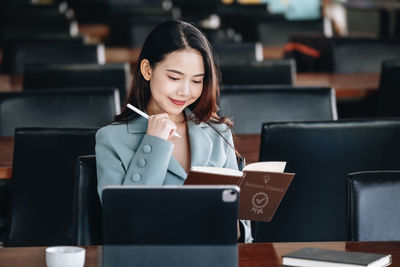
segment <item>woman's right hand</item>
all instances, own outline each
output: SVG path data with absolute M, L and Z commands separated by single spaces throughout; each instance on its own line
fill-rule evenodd
M 165 140 L 169 140 L 173 135 L 177 128 L 174 122 L 170 120 L 167 113 L 160 113 L 162 114 L 153 115 L 149 116 L 148 123 L 147 131 L 146 133 L 150 135 L 158 137 Z

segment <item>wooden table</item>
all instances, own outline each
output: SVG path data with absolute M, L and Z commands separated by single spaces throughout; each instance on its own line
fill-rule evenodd
M 242 157 L 245 157 L 246 161 L 247 164 L 257 162 L 259 161 L 259 154 L 261 138 L 260 134 L 241 134 L 236 137 L 234 141 L 235 143 L 235 147 Z
M 7 179 L 11 178 L 12 170 L 13 151 L 14 147 L 14 138 L 12 137 L 0 137 L 0 179 Z
M 237 137 L 235 141 L 235 145 L 241 155 L 245 157 L 247 163 L 257 162 L 259 159 L 260 135 L 256 134 L 245 134 Z M 10 179 L 12 172 L 12 166 L 14 143 L 14 137 L 0 137 L 0 179 Z
M 376 93 L 379 86 L 380 77 L 380 73 L 363 73 L 341 74 L 317 73 L 297 73 L 294 85 L 297 86 L 331 87 L 335 88 L 337 99 L 354 98 L 360 98 Z M 22 76 L 11 76 L 2 74 L 0 77 L 0 92 L 17 91 L 22 91 Z M 116 48 L 107 49 L 108 55 L 121 63 L 125 57 L 136 57 L 130 51 Z
M 344 74 L 338 73 L 299 73 L 296 75 L 295 86 L 309 86 L 332 87 L 335 89 L 337 99 L 354 98 L 361 98 L 371 94 L 376 93 L 379 87 L 380 77 L 380 73 L 348 73 Z
M 314 242 L 312 243 L 267 243 L 239 244 L 239 267 L 280 267 L 282 255 L 304 247 L 310 247 L 348 251 L 364 252 L 384 254 L 392 254 L 392 263 L 391 267 L 395 267 L 400 266 L 400 242 Z M 17 267 L 27 266 L 34 267 L 41 267 L 45 266 L 45 247 L 20 247 L 16 248 L 0 248 L 0 267 L 12 266 Z M 102 266 L 101 259 L 102 246 L 90 246 L 86 247 L 86 258 L 85 267 L 97 267 Z

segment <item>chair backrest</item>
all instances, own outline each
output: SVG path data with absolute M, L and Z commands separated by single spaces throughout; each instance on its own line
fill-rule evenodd
M 23 79 L 23 90 L 54 89 L 82 87 L 111 87 L 119 89 L 120 98 L 122 103 L 125 99 L 130 86 L 130 66 L 128 63 L 100 64 L 72 64 L 28 65 L 24 68 Z
M 74 232 L 75 244 L 79 246 L 88 245 L 102 245 L 102 207 L 97 190 L 97 180 L 96 159 L 95 155 L 90 155 L 88 156 L 79 156 L 77 163 L 75 181 L 74 201 L 73 214 L 75 230 Z
M 264 45 L 277 46 L 281 46 L 286 44 L 290 39 L 294 35 L 308 33 L 318 33 L 323 34 L 323 25 L 322 20 L 313 20 L 289 21 L 282 18 L 274 19 L 260 23 L 257 28 L 258 32 L 259 38 Z
M 46 33 L 40 34 L 36 33 L 31 35 L 16 34 L 11 36 L 3 36 L 4 40 L 2 42 L 3 55 L 2 68 L 3 73 L 10 73 L 14 56 L 12 51 L 14 51 L 16 46 L 24 44 L 43 45 L 47 46 L 54 44 L 63 44 L 84 45 L 86 41 L 85 36 L 75 36 L 73 37 L 68 34 L 56 33 Z
M 37 91 L 27 92 L 22 92 L 0 93 L 0 136 L 13 136 L 15 128 L 20 127 L 97 127 L 103 126 L 109 123 L 113 120 L 113 116 L 120 112 L 120 108 L 119 93 L 117 89 L 109 88 L 100 88 L 96 90 L 89 89 Z
M 400 117 L 399 101 L 400 97 L 400 92 L 399 88 L 400 84 L 400 58 L 395 60 L 384 61 L 382 65 L 381 72 L 381 76 L 379 88 L 378 93 L 378 107 L 377 112 L 379 116 L 386 117 Z
M 21 128 L 16 130 L 15 137 L 11 197 L 11 210 L 9 235 L 5 245 L 10 246 L 35 246 L 74 245 L 73 230 L 73 202 L 76 160 L 79 155 L 95 154 L 95 134 L 97 129 L 60 129 L 32 128 Z
M 87 45 L 58 43 L 56 44 L 20 44 L 9 49 L 10 57 L 10 73 L 14 75 L 20 75 L 23 73 L 24 65 L 34 63 L 44 63 L 48 64 L 55 63 L 65 64 L 82 63 L 105 64 L 105 49 L 103 45 Z
M 334 71 L 338 73 L 365 72 L 372 72 L 379 73 L 383 61 L 393 59 L 400 58 L 400 42 L 395 40 L 384 40 L 369 38 L 332 38 L 332 47 L 334 63 Z
M 365 172 L 352 173 L 348 175 L 348 204 L 349 218 L 348 222 L 349 230 L 349 239 L 352 241 L 400 241 L 400 171 L 371 171 Z
M 172 12 L 159 7 L 147 7 L 145 6 L 139 7 L 136 3 L 123 1 L 119 4 L 110 4 L 110 23 L 109 21 L 110 28 L 110 33 L 108 39 L 108 45 L 115 46 L 125 46 L 142 48 L 142 47 L 147 36 L 155 26 L 164 21 L 172 19 Z
M 46 33 L 53 33 L 76 34 L 78 33 L 78 27 L 77 22 L 70 18 L 67 12 L 60 12 L 61 7 L 52 6 L 54 7 L 46 7 L 42 5 L 40 9 L 34 5 L 17 8 L 8 8 L 3 17 L 2 18 L 2 22 L 4 26 L 3 36 L 6 38 L 14 36 L 34 36 L 35 34 Z
M 257 222 L 255 226 L 255 241 L 340 241 L 347 240 L 347 229 L 346 225 L 347 209 L 347 191 L 347 174 L 351 172 L 382 169 L 391 170 L 400 170 L 400 162 L 398 158 L 400 131 L 400 120 L 352 121 L 339 121 L 326 122 L 301 122 L 264 124 L 261 142 L 260 161 L 287 161 L 286 171 L 296 173 L 296 174 L 272 221 L 268 223 Z
M 296 73 L 295 63 L 294 60 L 287 60 L 283 59 L 281 60 L 271 60 L 246 64 L 241 64 L 241 63 L 221 65 L 220 67 L 222 76 L 223 85 L 247 85 L 251 84 L 258 85 L 292 85 L 294 81 Z
M 335 93 L 333 89 L 329 88 L 309 88 L 281 86 L 233 86 L 229 87 L 225 87 L 221 90 L 220 105 L 221 115 L 232 117 L 235 124 L 234 128 L 236 133 L 241 134 L 260 134 L 263 122 L 307 121 L 337 120 L 337 115 Z
M 0 243 L 1 245 L 4 241 L 7 235 L 7 231 L 9 216 L 10 202 L 9 198 L 10 198 L 9 192 L 10 194 L 10 190 L 11 180 L 9 179 L 0 179 Z
M 263 48 L 261 43 L 249 43 L 213 43 L 212 46 L 218 60 L 221 65 L 226 64 L 244 63 L 246 64 L 251 63 L 257 61 L 259 62 L 263 60 L 264 56 L 263 55 Z

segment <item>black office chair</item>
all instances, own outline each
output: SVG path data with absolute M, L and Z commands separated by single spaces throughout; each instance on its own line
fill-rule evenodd
M 3 243 L 6 237 L 7 233 L 8 222 L 9 216 L 10 203 L 9 196 L 11 180 L 9 179 L 0 179 L 0 244 Z
M 247 64 L 255 62 L 260 62 L 264 60 L 263 49 L 262 44 L 258 42 L 245 42 L 241 43 L 212 43 L 212 46 L 218 60 L 221 65 L 232 64 L 236 64 L 238 63 L 243 64 Z
M 14 3 L 10 5 L 7 3 L 2 9 L 0 6 L 0 24 L 2 27 L 0 34 L 0 43 L 11 39 L 20 38 L 34 38 L 39 35 L 48 35 L 59 34 L 71 36 L 75 36 L 79 34 L 78 24 L 73 17 L 73 12 L 68 12 L 68 7 L 65 1 L 63 4 L 36 5 L 31 3 L 13 5 Z M 11 1 L 14 2 L 22 2 L 20 1 Z
M 109 0 L 68 0 L 68 4 L 74 12 L 76 18 L 79 23 L 84 24 L 105 24 L 109 23 Z
M 18 37 L 33 37 L 37 35 L 44 34 L 67 34 L 71 36 L 76 36 L 78 33 L 78 25 L 76 21 L 67 19 L 60 14 L 60 17 L 55 17 L 47 19 L 46 17 L 40 16 L 33 17 L 31 16 L 27 16 L 22 13 L 21 15 L 26 17 L 15 16 L 17 15 L 13 13 L 13 21 L 7 25 L 8 22 L 5 22 L 6 24 L 4 28 L 2 36 L 6 39 Z
M 102 245 L 102 207 L 97 190 L 97 182 L 96 159 L 94 155 L 90 155 L 88 156 L 79 156 L 77 163 L 75 181 L 74 201 L 73 214 L 75 230 L 74 231 L 75 244 L 79 246 L 88 245 Z
M 117 89 L 111 88 L 100 88 L 97 90 L 92 89 L 62 90 L 0 93 L 0 136 L 13 136 L 15 128 L 21 127 L 100 127 L 112 122 L 114 116 L 120 112 L 120 108 L 119 93 Z
M 289 21 L 283 18 L 277 18 L 268 20 L 258 24 L 257 29 L 258 35 L 260 40 L 264 45 L 275 46 L 282 46 L 286 44 L 290 39 L 293 35 L 302 34 L 323 34 L 323 22 L 321 19 L 317 20 L 305 20 Z
M 292 85 L 294 81 L 296 73 L 295 62 L 292 60 L 287 60 L 283 59 L 281 60 L 267 60 L 260 62 L 255 62 L 247 64 L 240 63 L 221 65 L 220 66 L 222 77 L 222 84 L 227 85 Z
M 12 53 L 13 48 L 19 45 L 26 45 L 30 44 L 37 45 L 42 45 L 46 46 L 54 44 L 61 44 L 84 45 L 87 41 L 84 36 L 70 36 L 70 34 L 54 33 L 44 33 L 42 34 L 33 34 L 32 36 L 22 35 L 24 34 L 18 35 L 5 37 L 3 36 L 2 44 L 3 54 L 2 68 L 2 72 L 7 73 L 11 73 L 12 62 L 14 57 Z
M 54 44 L 19 44 L 9 49 L 10 65 L 8 68 L 13 75 L 22 75 L 24 67 L 24 65 L 33 63 L 60 64 L 88 63 L 97 64 L 105 64 L 105 49 L 103 45 L 88 45 L 56 43 Z
M 352 241 L 400 241 L 400 171 L 372 171 L 364 172 L 352 173 L 348 175 L 348 185 L 349 239 Z
M 146 8 L 142 9 L 143 14 L 140 13 L 141 8 L 133 7 L 125 7 L 123 6 L 119 8 L 111 6 L 110 33 L 108 40 L 108 45 L 113 46 L 124 46 L 141 48 L 142 47 L 147 36 L 159 23 L 172 19 L 172 14 L 160 8 L 155 10 L 153 9 L 146 10 Z M 155 13 L 150 12 L 154 10 Z
M 378 93 L 378 107 L 377 112 L 378 116 L 385 117 L 400 117 L 399 101 L 400 97 L 400 92 L 399 88 L 400 80 L 400 58 L 395 60 L 384 61 L 382 65 L 380 83 Z
M 389 170 L 400 170 L 400 162 L 398 158 L 400 131 L 400 120 L 394 120 L 370 121 L 366 120 L 354 121 L 338 121 L 326 122 L 306 122 L 276 123 L 264 124 L 261 142 L 260 161 L 287 161 L 286 172 L 296 172 L 294 179 L 270 223 L 255 222 L 255 242 L 320 241 L 343 241 L 348 239 L 346 223 L 347 212 L 347 174 L 351 172 L 382 169 Z
M 329 88 L 309 88 L 281 86 L 231 86 L 222 88 L 219 102 L 220 106 L 221 115 L 232 117 L 235 124 L 234 128 L 236 133 L 241 134 L 261 134 L 262 122 L 304 121 L 337 120 L 337 115 L 335 93 L 333 89 Z
M 96 129 L 26 128 L 20 128 L 16 130 L 14 152 L 12 180 L 11 200 L 12 206 L 10 220 L 9 234 L 5 246 L 42 246 L 65 245 L 74 245 L 73 210 L 74 181 L 77 156 L 83 155 L 94 154 Z
M 23 74 L 23 90 L 28 91 L 28 90 L 55 89 L 81 87 L 109 87 L 118 88 L 122 103 L 125 100 L 127 92 L 129 91 L 130 83 L 130 65 L 127 63 L 116 63 L 114 64 L 106 64 L 102 65 L 96 64 L 57 64 L 43 65 L 41 64 L 27 65 Z
M 396 40 L 388 40 L 369 38 L 332 38 L 332 47 L 334 63 L 334 71 L 338 73 L 372 72 L 379 73 L 383 61 L 393 59 L 400 58 L 400 41 Z

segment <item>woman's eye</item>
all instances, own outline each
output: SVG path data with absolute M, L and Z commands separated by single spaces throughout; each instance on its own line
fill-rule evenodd
M 202 82 L 202 81 L 192 81 L 197 84 L 203 83 Z
M 167 76 L 172 80 L 175 80 L 173 81 L 179 80 L 179 79 L 171 76 Z

